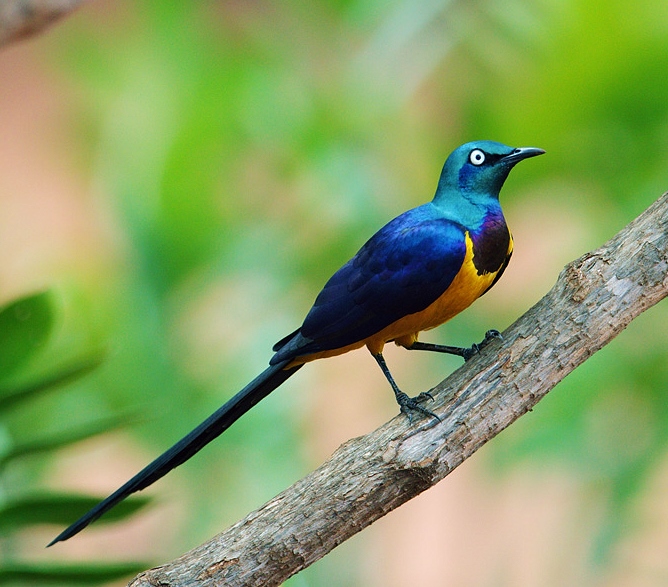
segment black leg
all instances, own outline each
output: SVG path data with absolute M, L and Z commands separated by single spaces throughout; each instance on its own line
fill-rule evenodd
M 412 423 L 412 413 L 417 412 L 423 415 L 431 416 L 440 422 L 440 418 L 433 412 L 421 406 L 420 403 L 433 398 L 430 393 L 424 392 L 414 397 L 410 397 L 399 389 L 387 366 L 387 365 L 381 352 L 373 355 L 391 386 L 394 392 L 397 403 L 400 407 L 400 411 L 408 416 L 410 422 Z
M 498 330 L 488 330 L 485 335 L 484 339 L 480 343 L 474 344 L 470 347 L 457 347 L 416 341 L 411 346 L 406 348 L 410 350 L 421 350 L 444 353 L 451 354 L 462 357 L 466 361 L 467 361 L 482 350 L 490 342 L 495 339 L 502 340 L 502 336 Z

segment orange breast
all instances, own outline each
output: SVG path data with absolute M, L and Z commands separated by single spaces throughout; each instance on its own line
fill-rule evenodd
M 469 306 L 491 286 L 502 267 L 495 271 L 479 274 L 473 263 L 473 243 L 467 231 L 465 235 L 466 247 L 466 254 L 461 268 L 446 291 L 434 302 L 422 311 L 402 317 L 379 332 L 365 339 L 344 347 L 321 352 L 297 358 L 291 365 L 308 362 L 317 359 L 339 355 L 366 345 L 372 354 L 380 353 L 387 342 L 393 341 L 399 345 L 407 347 L 417 340 L 419 332 L 434 328 L 446 322 Z M 512 252 L 513 242 L 511 237 L 509 242 L 508 255 Z
M 447 289 L 438 299 L 425 309 L 419 312 L 405 316 L 387 327 L 377 334 L 365 340 L 364 343 L 374 355 L 381 351 L 385 343 L 393 341 L 402 346 L 409 346 L 417 340 L 419 332 L 437 327 L 449 320 L 469 306 L 488 289 L 501 269 L 493 272 L 479 274 L 473 263 L 473 244 L 468 232 L 465 236 L 466 242 L 466 254 L 461 268 L 451 284 Z M 508 254 L 512 252 L 512 238 L 509 244 Z

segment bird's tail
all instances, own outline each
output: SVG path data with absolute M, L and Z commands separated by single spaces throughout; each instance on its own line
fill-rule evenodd
M 106 512 L 131 494 L 147 487 L 187 460 L 222 433 L 239 418 L 296 372 L 302 365 L 286 368 L 290 361 L 286 360 L 271 366 L 262 373 L 192 431 L 142 470 L 117 490 L 94 507 L 55 538 L 48 546 L 68 539 L 75 535 Z

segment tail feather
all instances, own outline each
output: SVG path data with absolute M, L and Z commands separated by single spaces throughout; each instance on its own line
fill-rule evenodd
M 296 372 L 302 365 L 286 369 L 290 361 L 286 360 L 271 366 L 262 373 L 198 426 L 164 453 L 153 461 L 136 475 L 57 536 L 48 546 L 68 539 L 75 535 L 106 512 L 131 494 L 147 487 L 190 458 L 222 433 L 239 418 Z

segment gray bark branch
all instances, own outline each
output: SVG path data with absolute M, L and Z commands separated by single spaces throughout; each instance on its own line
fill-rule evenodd
M 0 0 L 0 47 L 40 32 L 55 21 L 71 12 L 87 0 Z
M 530 409 L 562 379 L 621 332 L 635 317 L 668 295 L 668 192 L 602 247 L 568 264 L 549 293 L 503 333 L 504 341 L 493 343 L 436 387 L 435 401 L 429 405 L 443 420 L 439 425 L 427 418 L 409 426 L 406 416 L 400 415 L 370 434 L 346 442 L 322 466 L 216 537 L 169 563 L 142 573 L 130 583 L 130 587 L 169 586 L 276 586 L 325 555 L 339 544 L 400 505 L 441 480 L 480 447 Z

